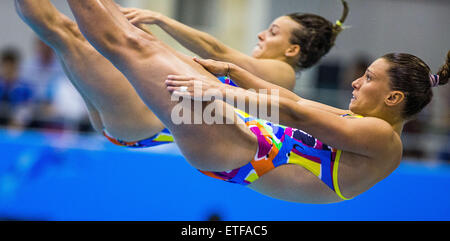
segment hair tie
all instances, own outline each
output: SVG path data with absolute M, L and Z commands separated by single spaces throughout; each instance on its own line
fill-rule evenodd
M 343 25 L 341 21 L 339 20 L 337 20 L 336 23 L 336 25 L 342 28 L 342 24 Z
M 437 87 L 439 84 L 439 75 L 430 75 L 430 79 L 431 87 Z

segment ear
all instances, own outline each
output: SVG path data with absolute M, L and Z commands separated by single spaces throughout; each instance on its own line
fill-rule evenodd
M 403 102 L 405 98 L 405 94 L 403 92 L 399 91 L 392 91 L 385 100 L 386 105 L 390 106 L 391 107 L 396 106 Z
M 285 52 L 285 56 L 288 57 L 294 57 L 300 54 L 301 49 L 300 45 L 291 45 Z

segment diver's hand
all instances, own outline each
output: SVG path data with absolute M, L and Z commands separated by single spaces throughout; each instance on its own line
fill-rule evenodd
M 217 76 L 229 76 L 231 69 L 231 63 L 217 61 L 209 59 L 208 60 L 202 59 L 194 58 L 194 61 L 198 63 L 204 67 L 207 71 Z
M 185 97 L 193 99 L 199 101 L 211 101 L 213 96 L 216 99 L 222 99 L 223 97 L 224 85 L 216 80 L 213 80 L 204 76 L 200 76 L 192 77 L 194 76 L 174 75 L 170 75 L 166 81 L 167 89 L 173 96 L 180 97 Z
M 141 9 L 135 8 L 126 8 L 120 7 L 121 12 L 122 12 L 129 21 L 132 24 L 137 26 L 141 24 L 159 24 L 164 16 L 160 13 L 148 10 Z

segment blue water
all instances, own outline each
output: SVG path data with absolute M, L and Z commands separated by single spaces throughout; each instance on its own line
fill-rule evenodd
M 321 205 L 298 204 L 272 199 L 240 186 L 226 183 L 204 176 L 185 162 L 174 144 L 143 150 L 130 150 L 115 146 L 96 134 L 83 136 L 60 133 L 41 133 L 35 132 L 15 133 L 0 129 L 0 218 L 11 218 L 31 220 L 192 220 L 206 220 L 211 214 L 216 213 L 224 220 L 262 220 L 266 221 L 281 220 L 450 220 L 450 166 L 442 164 L 422 164 L 404 161 L 394 173 L 371 189 L 353 200 L 337 204 Z

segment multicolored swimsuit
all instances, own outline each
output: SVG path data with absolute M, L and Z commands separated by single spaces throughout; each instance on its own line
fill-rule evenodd
M 233 183 L 244 185 L 248 185 L 260 178 L 263 175 L 279 166 L 287 164 L 295 164 L 303 167 L 315 175 L 320 179 L 343 200 L 348 200 L 340 191 L 338 183 L 338 169 L 340 158 L 342 151 L 329 146 L 321 142 L 309 134 L 297 129 L 276 124 L 263 120 L 252 117 L 246 113 L 236 109 L 235 112 L 245 122 L 248 127 L 258 138 L 258 150 L 253 160 L 245 166 L 234 170 L 223 172 L 215 172 L 199 171 L 204 174 L 214 178 Z
M 111 142 L 116 145 L 131 148 L 145 148 L 157 146 L 165 144 L 173 143 L 174 142 L 174 138 L 173 137 L 168 129 L 164 129 L 164 130 L 157 134 L 147 139 L 139 141 L 132 142 L 128 142 L 117 139 L 108 134 L 106 130 L 103 131 L 103 135 Z
M 234 83 L 232 79 L 230 77 L 226 76 L 221 76 L 217 78 L 223 83 L 231 86 L 239 87 L 238 86 L 238 85 Z
M 251 184 L 265 174 L 279 166 L 287 164 L 295 164 L 303 167 L 315 175 L 320 179 L 343 200 L 348 200 L 340 191 L 338 183 L 338 169 L 340 158 L 342 151 L 329 146 L 321 142 L 309 134 L 297 129 L 276 124 L 260 119 L 255 118 L 242 111 L 235 109 L 235 113 L 244 121 L 246 125 L 256 136 L 258 140 L 258 150 L 253 160 L 245 166 L 237 169 L 224 172 L 213 172 L 198 170 L 202 173 L 208 176 L 232 183 L 240 184 L 245 186 Z M 105 135 L 109 139 L 114 143 L 122 146 L 131 147 L 151 147 L 175 141 L 168 130 L 164 130 L 162 133 L 143 141 L 130 143 L 119 141 Z

